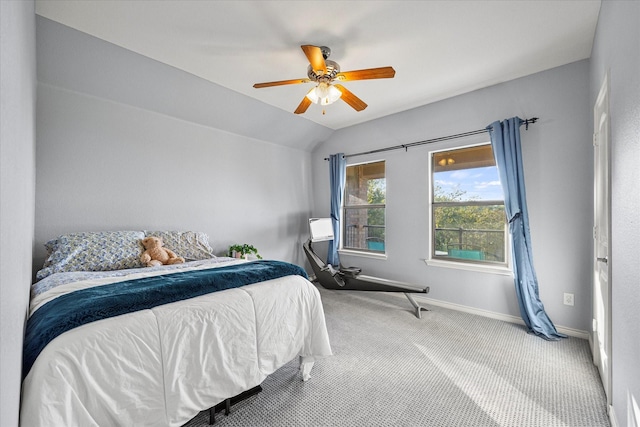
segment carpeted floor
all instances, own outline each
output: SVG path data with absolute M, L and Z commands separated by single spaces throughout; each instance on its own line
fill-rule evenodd
M 261 393 L 233 406 L 229 417 L 218 412 L 215 425 L 220 427 L 273 426 L 407 426 L 541 427 L 564 426 L 594 427 L 609 426 L 604 393 L 586 340 L 571 338 L 558 341 L 547 341 L 528 334 L 522 326 L 432 306 L 418 320 L 404 294 L 333 291 L 320 287 L 334 356 L 316 363 L 309 382 L 301 382 L 297 360 L 287 364 L 264 381 Z M 202 412 L 185 427 L 208 426 L 208 412 Z

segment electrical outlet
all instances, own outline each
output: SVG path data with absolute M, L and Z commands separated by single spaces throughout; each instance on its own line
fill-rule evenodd
M 574 306 L 574 294 L 572 293 L 564 293 L 564 305 L 573 306 Z

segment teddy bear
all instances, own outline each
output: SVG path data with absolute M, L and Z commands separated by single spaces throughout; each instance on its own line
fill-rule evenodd
M 140 258 L 143 264 L 149 267 L 153 266 L 179 264 L 185 262 L 184 258 L 178 256 L 171 250 L 163 247 L 163 240 L 159 237 L 151 236 L 141 240 L 142 244 L 146 250 L 143 253 Z

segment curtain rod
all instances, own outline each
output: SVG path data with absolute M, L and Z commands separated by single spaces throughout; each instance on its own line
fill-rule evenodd
M 481 129 L 458 134 L 441 137 L 410 143 L 363 152 L 345 155 L 343 157 L 345 158 L 370 154 L 373 154 L 388 151 L 399 149 L 405 149 L 406 152 L 409 147 L 412 147 L 459 138 L 481 134 L 488 132 L 487 128 Z M 525 130 L 528 130 L 529 124 L 535 124 L 538 120 L 537 116 L 530 119 L 523 120 L 523 124 L 525 124 Z M 324 158 L 324 160 L 329 160 L 329 158 Z

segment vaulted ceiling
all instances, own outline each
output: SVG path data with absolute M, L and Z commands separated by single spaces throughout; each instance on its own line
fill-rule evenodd
M 311 83 L 255 89 L 253 83 L 306 77 L 308 61 L 300 47 L 304 44 L 331 47 L 331 59 L 339 63 L 342 71 L 391 66 L 397 71 L 393 79 L 351 81 L 342 84 L 369 105 L 364 111 L 357 112 L 341 101 L 326 107 L 312 105 L 302 117 L 332 129 L 338 129 L 590 57 L 600 5 L 600 0 L 400 1 L 161 1 L 39 0 L 35 11 L 40 15 L 287 111 L 292 113 L 311 87 Z

